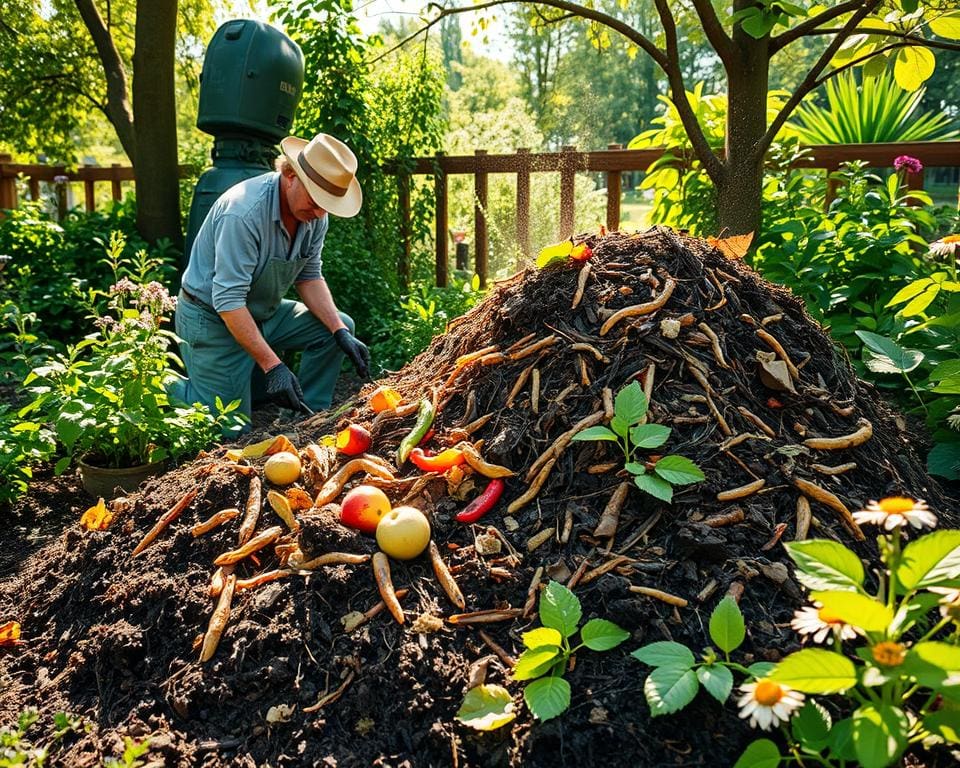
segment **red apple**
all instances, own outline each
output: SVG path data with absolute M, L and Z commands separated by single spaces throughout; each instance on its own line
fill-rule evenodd
M 361 485 L 354 488 L 346 494 L 341 504 L 340 520 L 344 525 L 372 535 L 376 530 L 381 519 L 391 511 L 391 502 L 384 492 L 378 488 L 368 485 Z
M 336 437 L 336 447 L 338 451 L 348 456 L 355 456 L 365 453 L 370 447 L 372 443 L 372 439 L 369 431 L 360 425 L 352 424 L 339 432 Z

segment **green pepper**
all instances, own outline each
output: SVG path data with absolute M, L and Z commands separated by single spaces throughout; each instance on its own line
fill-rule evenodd
M 412 430 L 401 440 L 397 453 L 398 467 L 405 463 L 412 449 L 417 445 L 432 426 L 436 414 L 430 399 L 422 399 L 420 403 L 415 424 Z

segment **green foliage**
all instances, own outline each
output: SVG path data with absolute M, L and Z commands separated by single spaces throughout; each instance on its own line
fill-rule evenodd
M 570 684 L 562 677 L 571 656 L 583 647 L 600 652 L 613 649 L 629 637 L 629 633 L 610 621 L 599 619 L 591 619 L 581 627 L 582 610 L 578 598 L 562 584 L 551 581 L 540 595 L 539 614 L 543 626 L 523 634 L 522 639 L 526 649 L 517 660 L 513 675 L 514 681 L 529 681 L 524 690 L 524 699 L 531 712 L 540 720 L 549 720 L 563 713 L 569 706 L 571 698 Z M 579 627 L 581 643 L 573 647 L 570 639 L 577 633 Z
M 807 694 L 840 694 L 855 708 L 851 718 L 834 725 L 825 709 L 810 698 L 793 719 L 788 741 L 791 753 L 804 755 L 821 764 L 836 765 L 851 760 L 871 768 L 881 768 L 897 763 L 909 743 L 933 741 L 960 743 L 955 702 L 960 702 L 958 629 L 960 616 L 960 531 L 944 530 L 926 535 L 903 546 L 901 527 L 879 538 L 883 575 L 877 593 L 869 592 L 863 583 L 863 571 L 856 554 L 836 542 L 806 541 L 785 544 L 802 584 L 821 587 L 809 596 L 822 615 L 829 615 L 835 627 L 834 650 L 808 648 L 792 653 L 781 661 L 769 675 L 770 680 Z M 852 650 L 843 646 L 838 622 L 852 629 L 858 647 Z M 770 746 L 754 743 L 747 750 L 770 752 Z M 939 619 L 928 617 L 932 607 L 939 607 Z M 737 765 L 749 765 L 746 752 Z
M 82 719 L 60 711 L 54 715 L 50 731 L 43 746 L 39 746 L 32 735 L 28 737 L 28 732 L 32 730 L 41 717 L 35 709 L 25 709 L 18 715 L 16 726 L 0 728 L 0 768 L 42 768 L 46 763 L 50 755 L 50 751 L 71 733 L 89 729 Z
M 644 683 L 644 692 L 653 717 L 678 711 L 693 701 L 702 685 L 707 692 L 722 704 L 728 699 L 733 687 L 733 670 L 749 673 L 748 669 L 729 661 L 729 654 L 741 646 L 745 638 L 745 626 L 743 616 L 735 600 L 727 595 L 718 603 L 709 620 L 709 636 L 724 655 L 722 660 L 712 646 L 705 649 L 700 662 L 685 645 L 671 641 L 656 642 L 633 651 L 631 655 L 639 661 L 654 668 Z
M 725 656 L 721 660 L 712 646 L 704 650 L 700 662 L 684 644 L 662 641 L 638 648 L 630 655 L 653 668 L 643 687 L 653 717 L 686 708 L 702 686 L 721 703 L 728 701 L 736 672 L 753 681 L 741 686 L 740 715 L 765 729 L 782 722 L 788 750 L 782 755 L 775 742 L 763 738 L 750 744 L 735 765 L 741 768 L 774 767 L 786 760 L 836 767 L 851 763 L 877 768 L 896 764 L 910 743 L 960 742 L 960 530 L 943 530 L 916 539 L 905 545 L 901 527 L 931 525 L 936 521 L 918 502 L 910 511 L 889 499 L 879 519 L 864 511 L 861 523 L 873 522 L 887 531 L 878 541 L 883 566 L 875 592 L 866 587 L 864 567 L 856 553 L 839 543 L 820 539 L 785 543 L 800 582 L 811 591 L 812 606 L 797 612 L 792 627 L 816 641 L 832 643 L 832 649 L 809 647 L 791 653 L 777 664 L 759 663 L 746 667 L 730 660 L 729 655 L 743 644 L 746 630 L 740 609 L 729 595 L 722 600 L 709 619 L 709 637 Z M 840 697 L 829 710 L 812 696 Z M 831 711 L 852 711 L 852 716 L 834 723 Z
M 33 468 L 53 457 L 56 447 L 54 433 L 42 424 L 32 421 L 21 421 L 15 410 L 6 405 L 0 405 L 0 506 L 15 500 L 27 492 L 28 485 L 33 476 Z
M 904 91 L 897 85 L 891 72 L 885 69 L 875 76 L 864 75 L 858 79 L 851 69 L 828 81 L 825 85 L 826 107 L 810 102 L 800 105 L 794 116 L 795 123 L 791 127 L 805 144 L 838 144 L 945 140 L 955 138 L 959 133 L 953 126 L 953 122 L 947 114 L 930 112 L 916 113 L 925 92 L 923 88 L 913 92 Z
M 90 287 L 105 284 L 111 277 L 110 265 L 103 261 L 103 249 L 113 231 L 122 233 L 126 241 L 124 256 L 131 259 L 136 252 L 149 249 L 136 232 L 135 207 L 129 202 L 113 204 L 107 211 L 93 213 L 71 212 L 60 225 L 46 215 L 39 204 L 25 203 L 0 219 L 0 253 L 10 256 L 11 260 L 0 274 L 0 304 L 13 301 L 22 315 L 36 315 L 35 333 L 45 339 L 61 342 L 79 338 L 84 332 Z M 175 272 L 175 258 L 166 243 L 148 251 L 156 266 L 152 279 L 168 282 Z M 102 312 L 105 306 L 101 301 L 97 308 Z
M 388 369 L 397 369 L 426 348 L 435 336 L 444 332 L 448 322 L 463 314 L 475 305 L 482 296 L 479 290 L 479 279 L 475 274 L 472 279 L 459 282 L 454 276 L 451 287 L 437 288 L 431 280 L 415 282 L 412 286 L 413 291 L 400 301 L 396 310 L 384 313 L 377 318 L 372 335 L 373 339 L 372 346 L 373 355 L 378 364 Z
M 212 443 L 228 425 L 237 426 L 235 410 L 239 402 L 222 407 L 216 418 L 202 405 L 179 406 L 168 399 L 165 386 L 175 374 L 168 366 L 176 359 L 169 349 L 174 336 L 160 327 L 164 319 L 176 305 L 161 283 L 147 279 L 158 265 L 141 253 L 137 266 L 123 259 L 125 240 L 119 233 L 113 234 L 108 249 L 108 261 L 116 282 L 104 293 L 111 314 L 97 315 L 93 291 L 89 305 L 98 330 L 33 369 L 23 381 L 35 399 L 19 411 L 19 416 L 51 423 L 66 454 L 57 464 L 57 471 L 63 471 L 76 456 L 102 466 L 124 467 L 192 454 Z
M 573 441 L 594 440 L 616 442 L 623 451 L 626 470 L 633 476 L 634 482 L 641 490 L 669 504 L 672 500 L 674 486 L 691 484 L 704 480 L 704 474 L 695 463 L 685 457 L 673 455 L 662 456 L 654 462 L 641 462 L 636 460 L 635 455 L 637 451 L 651 451 L 667 443 L 672 430 L 662 425 L 646 423 L 648 402 L 638 382 L 633 381 L 617 393 L 614 405 L 614 415 L 609 427 L 601 426 L 590 427 L 574 435 Z
M 138 768 L 144 765 L 145 761 L 141 760 L 149 751 L 149 740 L 145 738 L 142 742 L 137 742 L 125 735 L 124 740 L 124 750 L 120 758 L 110 758 L 104 761 L 104 768 Z

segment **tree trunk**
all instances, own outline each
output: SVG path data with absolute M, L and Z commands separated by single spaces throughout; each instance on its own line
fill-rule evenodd
M 724 173 L 717 186 L 717 203 L 718 225 L 728 236 L 758 231 L 761 219 L 762 190 L 764 153 L 757 150 L 767 124 L 766 102 L 769 76 L 768 37 L 758 40 L 745 33 L 738 25 L 734 31 L 734 54 L 727 68 L 728 96 Z
M 140 233 L 150 244 L 166 237 L 178 248 L 184 247 L 180 218 L 175 86 L 175 54 L 178 0 L 143 0 L 137 4 L 133 69 L 133 110 L 136 129 L 136 150 L 132 160 L 136 174 L 137 226 Z

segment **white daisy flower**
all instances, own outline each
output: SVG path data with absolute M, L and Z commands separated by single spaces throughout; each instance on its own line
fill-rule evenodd
M 795 710 L 802 706 L 804 695 L 782 684 L 766 679 L 762 679 L 755 682 L 742 685 L 739 690 L 743 693 L 738 702 L 741 719 L 749 717 L 751 727 L 759 727 L 764 730 L 768 730 L 772 727 L 787 721 Z
M 853 639 L 859 634 L 853 626 L 844 622 L 832 614 L 818 603 L 812 606 L 807 606 L 796 611 L 791 622 L 791 627 L 801 635 L 811 635 L 814 643 L 822 643 L 834 634 L 839 634 L 841 640 L 848 640 Z
M 941 615 L 944 618 L 948 617 L 960 623 L 960 589 L 945 587 L 928 587 L 929 591 L 943 596 L 938 603 Z
M 869 502 L 864 510 L 853 512 L 853 518 L 859 524 L 874 524 L 880 526 L 889 531 L 909 524 L 916 528 L 936 526 L 937 519 L 923 500 L 917 500 L 897 496 Z
M 929 251 L 935 255 L 944 256 L 951 256 L 957 254 L 960 249 L 960 234 L 953 234 L 944 237 L 934 242 L 929 244 Z

